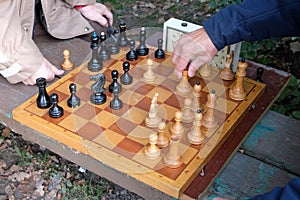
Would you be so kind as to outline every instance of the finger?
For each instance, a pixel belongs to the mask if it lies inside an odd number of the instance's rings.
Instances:
[[[204,64],[203,60],[202,60],[198,58],[198,59],[193,60],[190,65],[188,72],[188,76],[190,77],[194,77],[196,73],[200,66],[202,66],[203,62]]]

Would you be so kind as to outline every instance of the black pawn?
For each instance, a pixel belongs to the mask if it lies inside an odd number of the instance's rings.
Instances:
[[[118,40],[117,42],[118,46],[123,47],[125,47],[129,45],[129,40],[127,39],[126,32],[126,23],[124,22],[120,22],[119,27],[119,35]]]
[[[49,114],[51,118],[61,118],[59,117],[63,116],[64,112],[63,108],[58,105],[58,95],[56,93],[52,93],[54,94],[51,94],[50,98],[51,100],[52,106],[49,110]]]
[[[136,52],[137,52],[139,56],[145,56],[149,54],[149,48],[147,48],[146,43],[146,31],[145,27],[141,27],[140,34],[140,42],[136,50]]]
[[[114,110],[118,110],[122,108],[123,104],[121,100],[119,99],[119,95],[120,91],[116,88],[114,88],[113,91],[113,98],[110,103],[110,108]]]
[[[158,39],[158,48],[155,52],[155,58],[160,59],[166,58],[165,57],[165,53],[163,49],[163,40],[162,39]]]
[[[91,46],[90,46],[92,50],[92,57],[88,64],[88,69],[93,72],[95,72],[99,71],[103,69],[103,64],[98,54],[98,50],[99,46],[98,44],[99,40],[99,36],[94,32],[91,38]]]
[[[262,67],[258,67],[260,68],[257,68],[257,76],[255,80],[258,82],[264,83],[262,79],[263,73],[264,73],[264,69]]]
[[[120,82],[124,85],[128,85],[132,83],[133,79],[133,78],[129,73],[130,67],[130,63],[126,61],[124,62],[123,63],[123,69],[124,73],[120,78]]]
[[[126,59],[130,61],[134,61],[138,59],[138,54],[135,50],[135,42],[134,40],[130,40],[130,49],[128,53],[126,55]]]
[[[110,53],[107,48],[106,37],[105,33],[103,32],[101,32],[100,37],[100,48],[101,46],[99,53],[100,57],[102,61],[106,61],[110,59]]]
[[[36,101],[37,103],[37,107],[43,109],[49,108],[52,104],[51,103],[50,98],[46,90],[46,79],[41,77],[41,78],[36,79],[36,83],[39,91],[38,96]]]
[[[75,108],[80,106],[80,100],[76,95],[76,84],[72,83],[69,86],[69,88],[71,95],[68,100],[67,103],[68,106],[72,108]]]
[[[111,84],[109,86],[109,92],[110,92],[112,93],[114,89],[120,90],[119,91],[120,93],[122,89],[122,85],[119,83],[118,83],[117,79],[118,81],[118,74],[119,74],[117,70],[113,70],[111,73],[112,78],[113,80]]]
[[[116,40],[115,36],[112,35],[110,38],[111,44],[109,48],[110,53],[113,55],[115,55],[119,53],[120,51],[120,49],[117,43],[117,38]]]

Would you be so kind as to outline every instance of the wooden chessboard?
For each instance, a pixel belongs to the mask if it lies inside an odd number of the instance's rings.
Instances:
[[[235,81],[221,81],[218,70],[214,69],[209,77],[202,77],[198,74],[189,80],[192,86],[199,80],[202,86],[201,97],[201,103],[205,104],[208,92],[214,89],[218,97],[217,104],[214,114],[218,124],[216,131],[206,138],[202,145],[190,145],[185,136],[181,140],[179,146],[179,152],[183,159],[183,165],[175,169],[167,167],[163,161],[163,156],[167,154],[168,148],[162,149],[162,156],[156,160],[150,160],[145,157],[144,150],[149,141],[148,137],[150,133],[157,132],[157,128],[150,128],[146,126],[144,120],[148,115],[151,99],[156,92],[159,94],[158,99],[161,114],[169,127],[174,123],[174,113],[182,108],[184,98],[174,93],[179,80],[173,77],[173,66],[170,53],[166,51],[166,59],[154,59],[154,48],[150,48],[149,56],[140,57],[137,61],[131,62],[131,68],[130,73],[133,77],[133,83],[127,86],[123,85],[123,89],[119,96],[123,103],[123,108],[119,110],[113,110],[108,106],[112,96],[108,90],[108,86],[111,82],[111,71],[115,69],[119,71],[120,76],[123,72],[122,67],[128,49],[123,48],[118,55],[113,55],[109,61],[105,61],[103,70],[97,73],[104,73],[106,77],[105,92],[107,96],[107,103],[100,105],[93,105],[89,99],[92,92],[90,88],[93,83],[88,76],[98,74],[87,69],[87,63],[82,64],[47,88],[48,94],[57,93],[59,97],[59,105],[64,108],[64,115],[59,119],[49,118],[48,109],[39,109],[36,104],[37,94],[13,110],[13,118],[23,124],[96,159],[101,163],[124,173],[173,197],[179,197],[232,132],[243,117],[247,115],[252,106],[264,91],[265,85],[245,77],[244,85],[247,92],[247,99],[239,102],[231,100],[228,96],[229,89]],[[81,106],[75,109],[67,107],[67,100],[69,96],[69,83],[77,83],[77,95],[81,100]],[[154,83],[150,84],[143,81],[142,77],[147,68],[146,63],[148,58],[153,59],[154,65],[153,69],[157,76]],[[187,132],[193,124],[183,124]],[[170,134],[167,127],[166,132]]]

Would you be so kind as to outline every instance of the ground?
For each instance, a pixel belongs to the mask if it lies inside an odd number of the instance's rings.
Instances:
[[[23,140],[21,135],[13,132],[2,124],[0,126],[0,200],[9,199],[142,199],[142,198],[82,168],[39,146]],[[201,22],[217,11],[219,7],[215,5],[201,2],[206,2],[205,0],[195,1],[186,0],[180,1],[172,1],[168,0],[164,1],[155,0],[147,1],[136,1],[132,0],[120,1],[114,0],[108,5],[114,11],[116,22],[123,19],[127,24],[127,28],[138,28],[142,26],[150,27],[155,26],[162,27],[163,22],[171,17],[175,17],[192,22],[201,24]],[[268,41],[262,44],[258,44],[254,47],[247,45],[243,48],[247,50],[246,55],[252,55],[253,60],[260,61],[268,61],[274,67],[289,71],[293,73],[298,79],[300,76],[299,67],[299,41],[295,38],[287,38],[278,42]]]

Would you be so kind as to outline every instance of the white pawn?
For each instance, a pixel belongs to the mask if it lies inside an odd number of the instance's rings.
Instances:
[[[153,67],[153,60],[149,59],[147,59],[147,69],[145,73],[143,75],[143,80],[146,82],[154,82],[156,78],[156,74],[154,73],[152,69]]]
[[[208,63],[206,63],[202,65],[199,72],[201,73],[199,74],[203,77],[209,77],[211,74],[211,70],[212,72],[211,66],[208,65]]]
[[[184,128],[182,124],[181,125],[182,117],[182,112],[180,111],[176,111],[175,114],[175,122],[170,128],[171,133],[171,137],[177,137],[181,138],[182,137],[184,132]]]
[[[201,130],[201,126],[202,114],[200,108],[195,114],[192,128],[191,129],[187,134],[187,139],[191,144],[198,145],[202,144],[205,138],[204,134],[202,134]]]
[[[157,145],[156,146],[158,138],[158,137],[156,133],[151,133],[149,136],[149,147],[148,145],[145,149],[145,154],[146,158],[153,160],[158,159],[160,157],[161,151]]]
[[[184,105],[182,109],[182,122],[185,123],[191,123],[193,121],[194,113],[194,111],[193,113],[191,109],[192,105],[192,100],[189,98],[185,98],[184,103]]]
[[[157,127],[159,123],[162,120],[160,116],[159,115],[158,111],[158,107],[157,103],[158,93],[155,93],[154,97],[152,99],[148,115],[145,120],[146,127],[147,126],[153,128]]]
[[[164,148],[168,146],[169,142],[169,138],[166,136],[165,131],[166,123],[163,121],[159,123],[158,126],[158,137],[157,146],[160,148]]]

